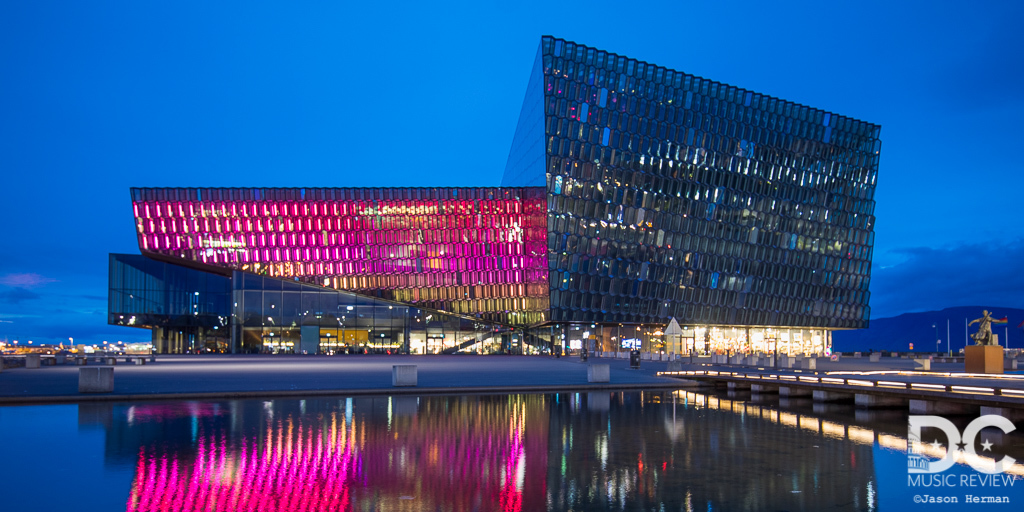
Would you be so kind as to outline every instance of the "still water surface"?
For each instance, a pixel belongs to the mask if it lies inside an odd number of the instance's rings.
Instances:
[[[812,405],[810,401],[751,401],[751,397],[664,391],[654,392],[539,394],[454,397],[376,397],[68,405],[59,406],[0,407],[0,435],[5,441],[0,477],[4,489],[3,510],[126,510],[130,511],[247,510],[461,511],[614,510],[690,511],[736,510],[886,510],[927,507],[912,503],[916,491],[907,486],[906,412],[857,412],[850,406]],[[1022,488],[1006,489],[1009,496],[1023,500]],[[945,490],[962,497],[963,490]]]

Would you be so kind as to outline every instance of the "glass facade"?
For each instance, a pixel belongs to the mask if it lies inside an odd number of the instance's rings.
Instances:
[[[153,329],[153,349],[158,353],[222,352],[230,351],[231,300],[232,290],[230,278],[222,275],[165,263],[139,255],[111,254],[109,258],[108,324]]]
[[[224,276],[135,255],[111,254],[110,259],[109,324],[153,329],[154,350],[158,353],[303,353],[310,354],[409,353],[413,354],[530,352],[532,348],[518,343],[522,336],[512,336],[508,327],[491,322],[289,280],[278,279],[237,271]]]
[[[611,351],[636,347],[652,351],[829,353],[832,330],[867,327],[880,126],[548,36],[539,47],[499,188],[133,188],[131,192],[140,250],[148,257],[190,267],[190,272],[222,274],[231,295],[231,351],[308,352],[315,337],[317,352],[364,350],[433,353],[468,344],[484,351],[504,351],[510,340],[474,344],[472,338],[508,325],[522,350],[537,346]],[[115,282],[112,258],[111,321],[121,322],[123,312],[141,322],[144,307],[125,303],[121,290],[143,290]],[[178,295],[160,295],[159,287],[142,295],[179,312]],[[673,317],[683,326],[684,335],[668,341],[661,332]],[[209,342],[173,343],[173,347],[211,347]],[[177,321],[199,322],[204,310],[186,302],[201,314]],[[415,326],[440,321],[440,331]],[[222,325],[191,326],[219,332]]]
[[[501,186],[545,186],[545,155],[544,144],[546,139],[544,131],[545,123],[543,84],[544,77],[539,50],[533,67],[508,158]]]
[[[548,204],[548,245],[551,321],[561,322],[667,323],[674,316],[680,323],[713,326],[761,326],[858,328],[867,327],[875,186],[880,147],[878,126],[551,37],[543,37],[535,71],[544,77],[529,83],[543,90],[545,178]],[[503,184],[509,186],[535,181],[537,169],[510,157]],[[538,93],[530,90],[527,103]]]
[[[283,280],[236,271],[232,275],[233,314],[237,351],[243,353],[294,353],[317,354],[388,353],[428,354],[457,353],[498,353],[523,350],[520,346],[513,347],[509,328],[483,320],[414,307],[402,303],[306,284],[292,280]]]
[[[479,315],[484,319],[517,326],[546,321],[548,302],[544,190],[540,188],[259,189],[135,188],[131,191],[140,248],[144,254],[308,283],[460,314]]]

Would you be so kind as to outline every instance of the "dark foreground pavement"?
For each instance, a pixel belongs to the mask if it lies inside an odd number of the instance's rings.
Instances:
[[[215,356],[158,356],[156,363],[139,366],[121,364],[115,367],[114,393],[82,395],[78,393],[78,365],[47,366],[37,369],[13,368],[0,372],[0,403],[60,402],[165,398],[260,397],[339,394],[456,393],[479,393],[492,392],[685,387],[688,382],[654,375],[666,369],[666,363],[644,361],[640,370],[630,370],[625,359],[592,358],[590,363],[610,364],[610,382],[606,384],[587,384],[587,364],[573,357],[554,358],[549,356],[480,356],[468,355],[434,356],[365,355],[355,356],[268,356],[219,355]],[[392,365],[418,365],[418,387],[392,388]]]

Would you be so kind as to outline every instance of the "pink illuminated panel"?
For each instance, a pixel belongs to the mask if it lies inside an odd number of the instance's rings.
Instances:
[[[145,253],[281,278],[291,278],[337,289],[353,291],[460,314],[482,314],[488,319],[517,324],[528,324],[545,320],[548,300],[546,201],[543,187],[516,188],[346,189],[132,189],[133,205],[140,248]]]

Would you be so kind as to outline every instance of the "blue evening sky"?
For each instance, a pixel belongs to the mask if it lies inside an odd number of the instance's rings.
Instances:
[[[1022,120],[1024,116],[1023,4],[1016,2],[728,2],[473,2],[464,4],[359,2],[33,2],[0,3],[0,339],[148,340],[147,331],[106,326],[107,253],[138,253],[128,194],[129,186],[364,186],[499,185],[539,38],[545,33],[882,125],[883,145],[877,192],[877,227],[871,302],[873,318],[967,304],[1024,307],[1024,226],[1020,222]]]

